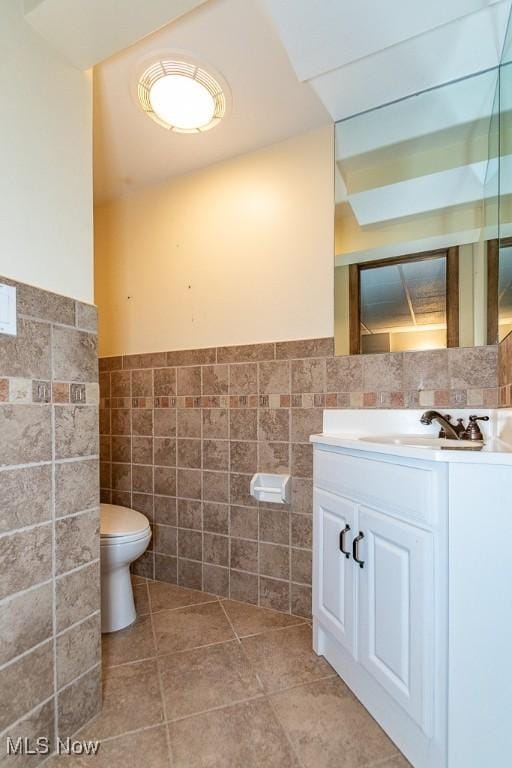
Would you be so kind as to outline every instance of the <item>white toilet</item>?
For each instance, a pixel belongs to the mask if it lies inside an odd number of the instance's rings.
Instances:
[[[129,568],[131,563],[143,554],[149,543],[152,535],[148,519],[141,513],[126,507],[102,503],[100,507],[100,550],[101,572],[101,633],[115,632],[133,623],[136,617],[132,586]]]

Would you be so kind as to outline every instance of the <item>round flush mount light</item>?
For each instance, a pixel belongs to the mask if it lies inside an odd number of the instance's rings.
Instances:
[[[218,124],[226,112],[226,98],[222,88],[218,81],[204,69],[191,62],[163,58],[147,67],[138,81],[138,98],[143,110],[156,122],[167,129],[177,132],[188,133],[205,132]]]

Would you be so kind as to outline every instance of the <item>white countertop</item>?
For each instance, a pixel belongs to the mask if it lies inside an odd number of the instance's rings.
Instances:
[[[347,449],[422,460],[448,463],[512,465],[512,409],[443,409],[443,414],[449,412],[455,418],[462,417],[467,421],[468,416],[473,413],[489,416],[489,422],[480,423],[485,439],[484,447],[479,451],[450,449],[451,440],[443,441],[447,448],[420,447],[391,442],[393,438],[403,436],[424,438],[437,435],[440,426],[435,422],[429,427],[424,427],[418,422],[424,410],[390,410],[349,409],[345,410],[324,410],[324,430],[322,434],[313,435],[309,438],[313,444],[330,446]],[[379,442],[379,437],[387,438],[390,442]],[[375,436],[375,441],[368,439]]]

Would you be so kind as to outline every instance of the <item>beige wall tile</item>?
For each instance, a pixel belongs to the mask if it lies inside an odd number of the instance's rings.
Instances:
[[[326,385],[326,364],[325,359],[313,359],[295,360],[291,362],[291,389],[292,393],[324,393]]]
[[[287,361],[271,361],[259,363],[258,367],[259,373],[259,394],[288,394],[290,391],[290,363]]]
[[[228,393],[229,381],[229,369],[228,365],[209,365],[202,368],[202,395],[224,395]]]
[[[331,357],[334,353],[334,341],[332,337],[327,338],[313,339],[284,342],[278,342],[276,345],[276,359],[288,359],[312,357]]]
[[[55,469],[55,515],[60,517],[97,506],[99,502],[98,486],[99,474],[99,462],[95,458],[58,464]],[[130,466],[128,465],[116,465],[120,466]]]
[[[203,558],[205,563],[216,565],[229,566],[229,540],[227,536],[223,536],[211,533],[203,533]]]
[[[99,556],[99,509],[93,511],[57,520],[55,527],[56,567],[58,575],[96,560]]]
[[[202,528],[202,504],[199,500],[182,499],[178,499],[177,505],[178,513],[178,527],[201,530]]]
[[[53,587],[52,583],[48,583],[29,591],[16,595],[0,605],[0,666],[4,664],[47,639],[52,635],[53,627]]]
[[[172,437],[176,437],[176,422],[177,420],[176,409],[167,409],[154,409],[154,436]]]
[[[224,567],[208,564],[203,564],[203,589],[207,592],[225,597],[229,597],[229,569]]]
[[[230,595],[231,599],[250,603],[258,605],[258,577],[256,574],[240,572],[232,569],[230,572]]]
[[[265,409],[263,408],[259,410],[258,437],[259,440],[273,441],[288,441],[290,438],[289,426],[290,422],[289,409]]]
[[[229,474],[226,472],[203,471],[203,498],[207,501],[212,501],[222,503],[228,502],[230,490],[229,489]]]
[[[200,439],[192,439],[178,438],[177,445],[177,466],[187,468],[201,468],[202,462],[202,444]]]
[[[75,325],[75,303],[73,299],[49,292],[21,283],[14,283],[14,281],[6,281],[10,284],[15,284],[17,288],[17,310],[19,314],[28,316],[49,322],[57,323],[67,325]]]
[[[230,448],[230,467],[232,472],[252,473],[256,472],[258,461],[258,443],[255,441],[252,442],[231,440],[229,444]]]
[[[230,451],[230,443],[226,440],[203,440],[203,468],[209,470],[214,470],[225,471],[229,469]]]
[[[34,528],[7,534],[0,538],[0,561],[3,565],[3,574],[0,584],[0,599],[52,578],[52,528],[50,524],[45,524]]]
[[[51,405],[0,405],[0,433],[2,437],[0,444],[0,465],[10,465],[42,462],[51,460]]]
[[[98,314],[97,309],[95,306],[79,302],[75,302],[76,325],[78,328],[96,333],[97,331],[97,318]]]
[[[166,396],[175,396],[177,392],[176,384],[177,380],[176,373],[176,368],[172,367],[165,368],[158,368],[153,371],[154,381],[154,388],[153,393],[155,397]]]
[[[56,646],[57,680],[58,689],[70,683],[83,672],[101,661],[101,638],[100,616],[99,612],[66,631],[57,637]]]
[[[243,395],[256,394],[258,391],[258,367],[256,363],[247,363],[243,364],[233,364],[229,366],[229,394]]]
[[[201,470],[197,469],[177,469],[177,495],[182,498],[201,499],[202,497],[202,477]]]
[[[233,569],[256,573],[258,570],[258,542],[241,539],[231,538],[230,561],[230,567]]]
[[[60,738],[66,738],[74,735],[78,728],[88,721],[101,710],[101,669],[98,665],[67,687],[59,692],[57,708],[58,714],[58,734]]]
[[[72,406],[61,405],[54,407],[55,417],[55,455],[57,459],[64,458],[70,458],[98,454],[99,450],[98,415],[98,408],[91,406]]]
[[[290,608],[290,583],[287,581],[281,581],[271,578],[260,576],[259,582],[260,606],[263,607],[285,612],[289,612]]]
[[[132,397],[153,397],[153,373],[152,369],[143,369],[141,370],[131,370],[131,379]]]
[[[35,743],[36,738],[43,738],[47,739],[51,751],[53,748],[55,733],[55,722],[54,718],[55,710],[55,704],[52,698],[49,701],[37,708],[17,723],[16,730],[30,741],[28,743]],[[13,755],[9,756],[4,754],[2,758],[2,768],[15,768],[20,766],[20,757]],[[47,757],[43,754],[39,755],[32,755],[30,758],[30,766],[36,766],[41,764]]]
[[[75,572],[59,577],[56,581],[56,609],[57,631],[61,632],[69,626],[83,619],[96,610],[100,604],[100,571],[99,560]]]
[[[276,578],[289,580],[290,576],[290,550],[288,546],[283,546],[267,543],[260,542],[259,549],[259,573],[268,576]]]
[[[231,537],[237,537],[257,540],[258,536],[258,510],[255,506],[254,508],[240,506],[230,505],[230,533]]]
[[[0,533],[42,522],[51,519],[52,470],[50,465],[43,465],[34,467],[2,471],[0,475]]]
[[[2,731],[53,694],[54,673],[53,658],[53,642],[49,641],[0,670],[0,690],[10,693],[0,697],[0,727]]]
[[[203,526],[204,530],[209,532],[228,535],[229,530],[229,504],[210,502],[203,502]]]
[[[228,410],[220,408],[218,409],[203,409],[203,438],[211,438],[224,439],[229,437],[229,425]],[[200,436],[200,431],[199,435],[195,434],[189,436]]]
[[[257,409],[249,409],[241,408],[230,410],[230,438],[233,440],[257,440]]]
[[[201,379],[201,367],[197,366],[198,367],[181,367],[177,369],[177,395],[200,395],[202,390]]]
[[[110,396],[115,397],[131,397],[131,375],[129,370],[121,370],[117,371],[113,371],[110,375],[110,388],[111,392]]]
[[[56,380],[67,381],[94,382],[98,380],[98,368],[96,342],[96,336],[90,333],[63,327],[55,326],[53,330],[52,340],[53,374]]]
[[[26,319],[18,318],[16,336],[9,336],[3,335],[0,347],[0,369],[2,376],[46,380],[51,379],[50,334],[50,325],[44,323]]]
[[[220,363],[238,363],[258,361],[271,360],[275,358],[275,344],[255,344],[253,345],[247,345],[224,347],[217,348],[217,361]]]

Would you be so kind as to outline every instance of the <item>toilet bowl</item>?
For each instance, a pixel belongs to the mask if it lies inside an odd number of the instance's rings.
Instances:
[[[101,573],[101,633],[115,632],[127,626],[135,621],[136,613],[129,567],[131,563],[143,554],[152,538],[148,519],[142,514],[126,507],[101,503],[100,508],[100,551]]]

